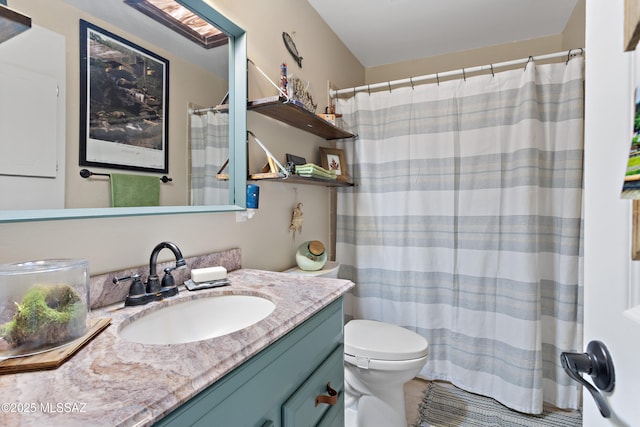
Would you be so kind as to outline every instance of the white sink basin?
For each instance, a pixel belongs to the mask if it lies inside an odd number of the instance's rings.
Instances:
[[[153,311],[123,327],[119,332],[120,337],[128,341],[146,344],[176,344],[199,341],[221,336],[243,329],[258,322],[272,313],[275,308],[275,304],[269,300],[261,297],[248,295],[221,295],[203,298],[193,299]]]

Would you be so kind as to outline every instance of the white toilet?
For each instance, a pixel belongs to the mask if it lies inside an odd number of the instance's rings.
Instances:
[[[388,427],[406,427],[407,423],[405,411],[404,384],[414,378],[426,364],[428,352],[428,342],[420,335],[401,327],[381,322],[368,320],[351,320],[344,326],[345,368],[345,427],[383,426]]]
[[[386,323],[368,320],[351,320],[344,326],[345,378],[345,427],[406,427],[407,423],[405,411],[404,384],[414,378],[426,364],[428,352],[428,341],[421,336],[404,328]],[[338,263],[329,261],[320,271],[306,271],[295,267],[285,271],[288,273],[336,278],[340,267]]]

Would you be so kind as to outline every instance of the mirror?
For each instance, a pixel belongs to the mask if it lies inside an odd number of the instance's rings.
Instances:
[[[228,45],[206,49],[166,25],[160,24],[121,0],[49,0],[54,10],[57,4],[78,8],[78,15],[60,18],[68,28],[66,38],[67,72],[66,105],[67,122],[66,137],[66,170],[64,190],[65,209],[42,209],[32,208],[9,210],[0,203],[0,222],[98,217],[231,211],[244,209],[246,205],[246,107],[247,91],[246,68],[246,41],[245,32],[214,9],[204,0],[175,0],[228,35]],[[161,197],[169,186],[183,190],[179,203],[173,201],[166,206],[127,207],[117,208],[101,207],[110,190],[108,177],[95,176],[87,179],[80,177],[79,171],[84,168],[96,173],[128,173],[123,171],[85,166],[79,166],[78,155],[70,156],[68,150],[73,149],[77,154],[79,129],[68,124],[78,124],[79,108],[78,104],[79,68],[68,57],[78,55],[79,19],[91,21],[113,33],[131,38],[137,44],[170,57],[168,111],[169,129],[173,127],[173,120],[181,121],[184,132],[180,132],[177,137],[169,131],[169,168],[166,175],[174,181],[160,185]],[[225,204],[189,206],[191,173],[188,136],[189,106],[196,110],[221,104],[225,90],[217,89],[223,95],[215,99],[195,100],[183,94],[188,90],[177,90],[189,85],[190,73],[185,74],[184,66],[189,63],[226,77],[228,84],[228,102],[224,114],[228,123],[229,161],[225,171],[230,179],[224,182],[228,193]],[[99,194],[100,203],[92,204],[92,194]],[[18,10],[22,0],[16,0],[9,5]],[[79,189],[82,196],[76,198],[71,192]],[[219,63],[225,63],[226,67],[220,72]],[[28,196],[38,198],[39,194],[35,193]],[[195,51],[195,55],[189,55],[187,51]],[[4,165],[0,161],[0,175]],[[178,53],[171,51],[174,44]],[[217,171],[207,171],[214,176]],[[147,27],[157,30],[154,34]],[[68,48],[73,41],[75,48]],[[181,153],[177,158],[173,153]]]

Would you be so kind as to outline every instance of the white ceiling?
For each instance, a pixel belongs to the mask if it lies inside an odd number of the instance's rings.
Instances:
[[[366,68],[448,53],[559,34],[563,31],[578,0],[307,0],[362,64]]]

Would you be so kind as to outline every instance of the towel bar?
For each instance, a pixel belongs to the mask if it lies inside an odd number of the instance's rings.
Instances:
[[[110,174],[106,173],[96,173],[92,172],[87,169],[81,169],[79,173],[81,177],[85,178],[89,178],[89,177],[94,175],[97,176],[105,176],[110,177]],[[172,181],[172,178],[170,178],[165,175],[164,175],[159,179],[164,183],[166,183]]]

